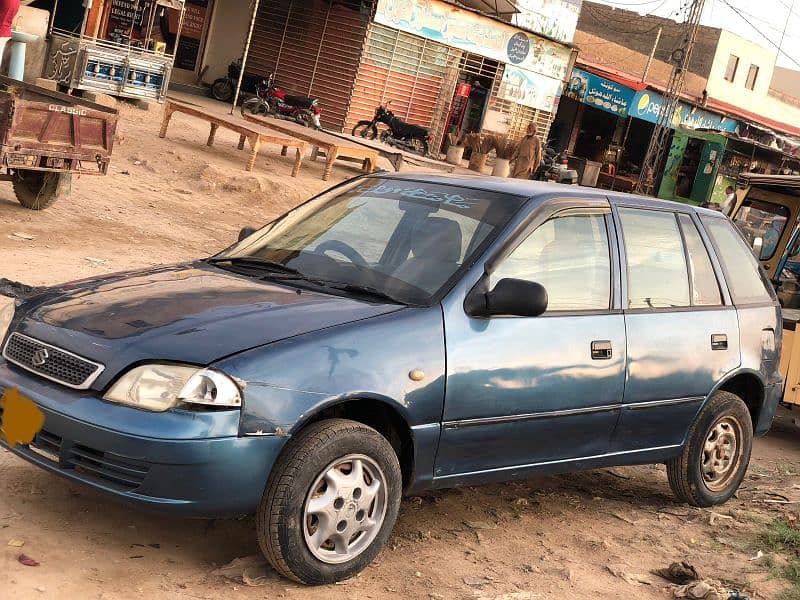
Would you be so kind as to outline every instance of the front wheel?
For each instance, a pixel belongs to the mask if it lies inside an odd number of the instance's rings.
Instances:
[[[268,114],[268,107],[259,97],[252,97],[243,102],[241,108],[241,112],[243,116],[249,114],[255,115],[264,114]]]
[[[378,131],[376,126],[370,121],[361,121],[352,129],[352,136],[373,140],[378,137]]]
[[[24,207],[31,210],[42,210],[51,206],[58,200],[69,195],[71,187],[71,175],[65,173],[34,171],[18,170],[13,173],[13,188],[18,201]]]
[[[736,395],[721,391],[714,394],[702,410],[690,430],[686,445],[681,455],[667,463],[667,470],[670,486],[679,499],[697,507],[710,507],[724,503],[732,497],[743,480],[749,464],[753,439],[753,428],[750,414],[744,402]]]
[[[329,584],[353,577],[373,561],[390,536],[399,511],[402,477],[397,455],[387,440],[375,430],[357,422],[340,419],[331,419],[312,424],[292,439],[275,464],[259,507],[256,520],[258,540],[263,553],[275,569],[285,577],[307,584]]]
[[[425,158],[429,153],[429,143],[427,139],[416,138],[412,141],[415,152]]]

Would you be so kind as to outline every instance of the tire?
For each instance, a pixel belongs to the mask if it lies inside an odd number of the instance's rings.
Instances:
[[[256,515],[257,536],[262,552],[274,568],[285,577],[306,584],[320,585],[345,580],[359,573],[373,561],[389,538],[395,523],[400,505],[402,478],[397,455],[387,440],[375,430],[357,422],[340,419],[331,419],[312,424],[302,431],[289,442],[274,466]],[[336,473],[345,479],[340,481],[343,491],[338,492],[325,474]],[[338,543],[340,550],[352,550],[352,556],[342,556],[336,553]],[[314,534],[323,533],[327,529],[331,536],[323,541],[319,534],[315,544]],[[383,479],[383,486],[376,486],[372,495],[369,489],[374,486],[376,479]],[[361,476],[354,475],[357,460],[361,466]],[[360,531],[371,519],[377,523],[370,528]],[[319,511],[311,510],[315,499]],[[336,534],[344,526],[344,536]],[[346,482],[349,477],[356,477],[355,481]]]
[[[226,78],[221,78],[212,83],[211,92],[212,97],[221,102],[229,102],[234,98],[235,90],[230,80]]]
[[[357,137],[361,137],[365,139],[373,140],[378,137],[378,131],[376,126],[372,125],[372,121],[359,121],[352,131],[352,136]]]
[[[58,200],[69,195],[71,184],[71,175],[62,173],[19,170],[13,173],[13,188],[18,201],[24,207],[31,210],[43,210],[51,206]]]
[[[250,114],[255,115],[263,114],[267,114],[267,111],[264,106],[262,101],[256,97],[252,97],[243,102],[241,107],[241,111],[242,115]]]
[[[736,395],[721,391],[714,394],[697,417],[689,432],[686,444],[681,455],[667,462],[667,470],[670,486],[677,498],[695,507],[710,507],[724,503],[731,498],[740,485],[747,471],[752,450],[753,434],[751,415],[743,401]]]
[[[413,140],[413,144],[416,150],[416,153],[424,157],[428,156],[429,152],[429,143],[427,139],[422,139],[416,138]]]

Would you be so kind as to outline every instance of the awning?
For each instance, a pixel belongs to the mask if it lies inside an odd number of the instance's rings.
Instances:
[[[760,185],[800,189],[800,176],[788,175],[767,175],[751,173],[742,173],[739,177],[741,181],[747,185]]]
[[[515,3],[510,0],[459,0],[457,3],[470,8],[495,15],[513,15],[520,12]]]
[[[751,121],[755,124],[767,127],[775,132],[789,134],[795,136],[800,136],[800,127],[780,122],[740,108],[740,107],[717,100],[709,98],[707,103],[707,107],[730,114],[735,117],[747,121]]]
[[[583,69],[589,72],[629,88],[637,92],[645,89],[649,86],[645,83],[632,79],[622,72],[611,69],[603,68],[591,63],[586,64],[582,61],[578,61],[579,66]]]

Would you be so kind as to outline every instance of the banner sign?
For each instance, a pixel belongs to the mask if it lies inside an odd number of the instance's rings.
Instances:
[[[498,98],[547,112],[553,112],[561,95],[562,89],[562,81],[547,77],[509,65],[505,69],[501,83],[498,89]]]
[[[570,48],[513,27],[456,7],[439,0],[379,0],[374,21],[377,23],[453,47],[562,81],[565,77],[570,59]]]
[[[675,128],[681,126],[693,129],[706,129],[734,133],[738,127],[738,121],[680,102],[671,120],[671,126]],[[661,109],[665,101],[661,94],[649,90],[645,90],[637,93],[634,97],[629,110],[629,116],[654,123],[658,122]]]
[[[627,116],[636,94],[634,90],[602,77],[593,74],[578,68],[574,68],[565,95],[568,97],[598,109],[623,117]]]
[[[513,16],[512,22],[516,25],[565,43],[571,43],[574,37],[582,6],[582,0],[516,0],[515,4],[519,12]]]

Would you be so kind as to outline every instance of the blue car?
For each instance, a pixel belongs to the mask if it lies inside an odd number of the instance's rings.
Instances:
[[[736,491],[747,471],[753,438],[768,432],[783,388],[778,366],[782,332],[780,307],[750,248],[729,221],[718,212],[609,192],[515,180],[410,174],[363,176],[327,191],[258,230],[244,231],[238,243],[211,259],[85,280],[24,294],[0,307],[0,389],[14,390],[36,403],[46,418],[33,443],[11,449],[16,455],[42,468],[145,509],[195,518],[256,513],[256,535],[267,560],[284,576],[310,585],[353,577],[374,559],[391,534],[403,494],[616,465],[664,463],[677,498],[703,508],[723,503]]]

